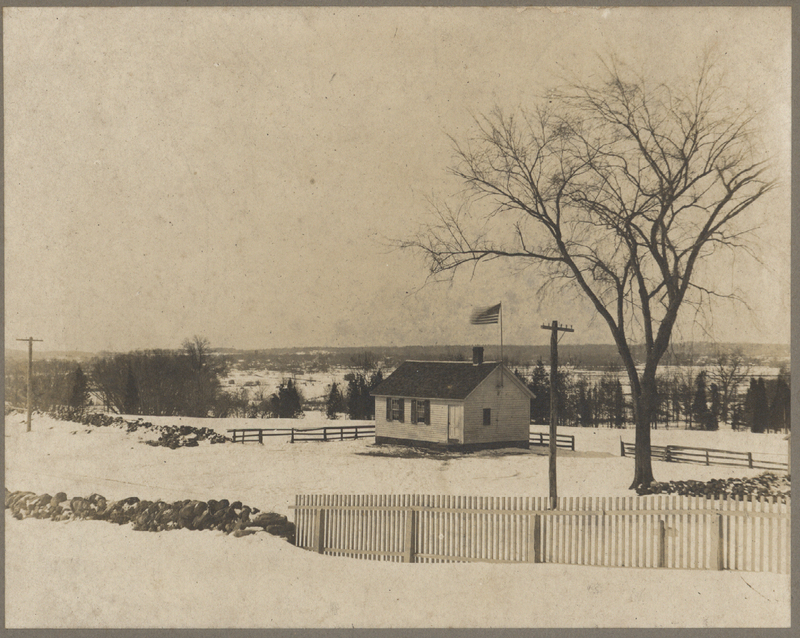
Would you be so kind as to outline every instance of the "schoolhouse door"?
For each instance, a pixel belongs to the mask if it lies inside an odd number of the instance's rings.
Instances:
[[[463,406],[457,405],[448,405],[448,442],[463,442]]]

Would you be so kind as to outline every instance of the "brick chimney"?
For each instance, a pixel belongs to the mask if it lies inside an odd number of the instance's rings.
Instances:
[[[473,347],[473,365],[481,365],[483,362],[484,347]]]

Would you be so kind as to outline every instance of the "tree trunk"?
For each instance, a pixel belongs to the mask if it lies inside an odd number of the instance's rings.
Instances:
[[[635,489],[642,485],[647,486],[654,481],[651,462],[650,429],[652,418],[655,410],[656,396],[656,386],[654,376],[645,374],[641,380],[639,394],[632,390],[633,410],[636,429],[635,442],[635,460],[634,479],[629,489]]]

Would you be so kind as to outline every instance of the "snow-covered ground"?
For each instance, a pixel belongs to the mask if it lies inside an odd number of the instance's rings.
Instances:
[[[279,385],[287,380],[292,379],[295,385],[301,392],[306,400],[324,400],[333,382],[338,383],[341,391],[346,389],[347,383],[343,377],[352,370],[341,368],[335,368],[326,373],[316,372],[291,373],[262,369],[243,369],[233,368],[222,381],[222,388],[228,392],[238,393],[245,388],[250,399],[254,399],[258,392],[263,391],[264,396],[269,396],[276,391]]]
[[[608,568],[547,565],[437,564],[404,565],[315,555],[266,534],[237,538],[217,532],[141,532],[100,521],[53,522],[28,519],[21,521],[6,516],[6,627],[504,627],[636,627],[789,626],[789,576],[775,574]],[[477,454],[444,458],[400,458],[369,455],[375,448],[369,440],[291,444],[283,439],[267,439],[264,445],[207,444],[174,450],[141,444],[141,430],[129,435],[119,428],[92,428],[36,415],[31,432],[26,434],[23,414],[5,418],[6,488],[82,497],[97,492],[113,500],[135,495],[143,499],[227,499],[293,517],[290,507],[297,493],[411,493],[510,496],[546,496],[548,462],[545,447],[532,454]],[[619,457],[619,437],[632,442],[633,431],[562,428],[560,432],[576,435],[576,452],[560,451],[558,465],[560,496],[628,496],[634,459]],[[754,451],[785,459],[785,437],[724,431],[715,433],[654,430],[652,442]],[[726,478],[759,474],[758,470],[653,462],[657,480]],[[285,427],[299,422],[157,418],[146,417],[150,422],[211,427],[222,432],[233,427]],[[300,422],[308,427],[330,424],[314,412]]]

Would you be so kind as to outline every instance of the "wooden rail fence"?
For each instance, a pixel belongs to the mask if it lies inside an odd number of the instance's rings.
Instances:
[[[497,563],[523,562],[607,566],[788,572],[790,563],[790,503],[774,499],[714,500],[697,497],[655,495],[642,497],[576,497],[559,498],[554,509],[549,508],[547,497],[476,497],[395,494],[391,495],[297,495],[295,505],[296,545],[322,554],[398,562],[454,562],[477,561]]]
[[[566,449],[575,450],[575,443],[573,435],[568,435],[556,434],[556,443],[557,447]],[[544,446],[548,446],[550,439],[549,433],[529,433],[529,442],[531,445]]]
[[[669,462],[698,463],[708,465],[722,465],[781,471],[788,471],[788,463],[760,458],[755,458],[752,452],[742,452],[705,448],[680,446],[676,445],[656,446],[651,446],[651,459],[661,460]],[[620,438],[620,446],[621,456],[635,456],[635,444],[623,442]]]
[[[328,426],[308,429],[288,428],[245,428],[227,429],[234,443],[257,442],[262,444],[265,437],[281,436],[290,438],[290,442],[348,440],[371,437],[375,435],[375,425],[345,425],[343,426]],[[530,433],[529,440],[531,445],[549,446],[549,433]],[[557,434],[557,447],[575,450],[574,436]]]
[[[280,436],[289,437],[291,443],[306,441],[320,441],[351,440],[375,436],[375,425],[346,425],[344,426],[329,426],[309,429],[287,428],[276,428],[272,429],[258,428],[246,428],[228,429],[234,443],[257,442],[263,444],[264,437]]]

